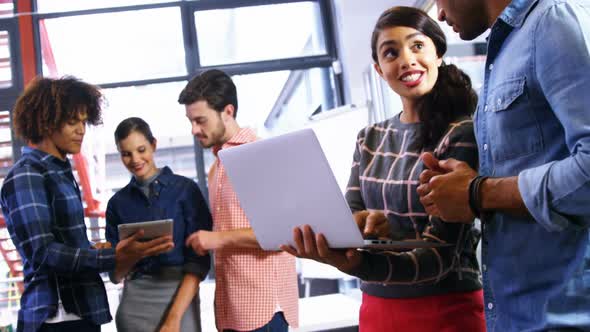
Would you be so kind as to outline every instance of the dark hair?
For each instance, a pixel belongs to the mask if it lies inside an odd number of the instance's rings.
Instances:
[[[469,76],[454,65],[447,65],[443,63],[439,68],[438,78],[432,90],[419,101],[417,111],[425,130],[424,143],[425,147],[431,147],[438,142],[451,122],[463,116],[471,116],[477,104],[477,95],[473,89]],[[436,22],[424,12],[416,8],[399,6],[391,8],[382,13],[377,22],[371,38],[372,56],[373,60],[378,64],[377,43],[380,34],[384,29],[401,26],[413,28],[430,38],[435,45],[438,57],[442,57],[447,51],[446,39],[444,33]]]
[[[72,77],[65,77],[57,79],[37,77],[28,84],[23,92],[18,98],[12,113],[13,125],[17,136],[29,142],[36,144],[62,128],[66,122],[78,116],[81,111],[85,110],[87,115],[87,122],[93,126],[102,123],[101,115],[103,95],[96,86],[84,82]]]
[[[193,78],[186,86],[179,95],[178,102],[184,105],[189,105],[198,101],[206,101],[210,107],[219,112],[223,111],[224,107],[230,104],[234,106],[234,118],[236,117],[238,108],[237,94],[235,85],[232,80],[225,72],[216,69],[208,70]]]
[[[142,134],[147,140],[150,144],[154,144],[156,140],[147,122],[142,119],[138,117],[130,117],[120,122],[116,129],[114,133],[115,143],[118,144],[123,140],[129,136],[132,132],[136,131]]]

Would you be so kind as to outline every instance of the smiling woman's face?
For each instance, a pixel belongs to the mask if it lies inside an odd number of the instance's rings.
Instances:
[[[154,154],[156,146],[155,141],[152,145],[143,134],[137,131],[132,131],[128,136],[120,141],[117,146],[120,154],[121,160],[126,168],[137,178],[143,181],[148,179],[157,173],[157,168],[154,161]]]
[[[404,99],[413,101],[419,99],[432,90],[438,77],[438,67],[442,64],[442,59],[438,57],[435,45],[430,38],[412,27],[399,27],[385,28],[379,35],[377,42],[377,51],[378,61],[375,65],[375,69],[394,91]]]

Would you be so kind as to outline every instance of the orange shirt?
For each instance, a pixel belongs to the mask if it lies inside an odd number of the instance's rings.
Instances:
[[[264,251],[260,249],[230,248],[215,251],[215,270],[216,276],[215,307],[216,325],[219,330],[230,329],[241,331],[247,331],[256,329],[268,323],[276,311],[282,311],[289,325],[293,327],[298,327],[298,297],[297,278],[294,257],[282,252]],[[214,173],[210,175],[209,192],[214,231],[223,231],[251,227],[225,172],[223,166],[217,157],[215,164]],[[238,133],[221,147],[223,149],[255,141],[257,137],[251,129],[241,129]],[[216,155],[221,148],[213,148]]]

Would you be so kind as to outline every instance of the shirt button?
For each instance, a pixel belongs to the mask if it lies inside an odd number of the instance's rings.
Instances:
[[[489,68],[490,72],[492,70],[494,65],[492,64],[490,64],[488,68]]]
[[[487,112],[488,108],[487,103],[484,107],[484,112]]]
[[[489,302],[487,306],[489,310],[492,310],[494,306],[493,303]]]
[[[497,101],[498,106],[500,106],[502,102],[502,100],[500,97]]]
[[[216,207],[218,208],[215,210],[220,211],[220,207]]]
[[[482,266],[483,271],[485,272],[487,269],[487,267],[484,263]]]
[[[487,151],[488,149],[488,145],[486,142],[483,146],[484,151]]]

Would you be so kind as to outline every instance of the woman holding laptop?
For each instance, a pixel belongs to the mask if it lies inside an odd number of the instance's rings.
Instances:
[[[198,297],[199,284],[206,276],[210,267],[210,259],[209,255],[197,256],[191,248],[183,245],[189,235],[198,230],[211,230],[211,217],[206,203],[196,183],[190,179],[175,174],[167,167],[157,168],[154,158],[157,143],[148,124],[142,118],[132,117],[121,122],[115,130],[115,140],[122,162],[132,175],[131,181],[108,201],[106,216],[106,239],[114,245],[120,240],[117,225],[165,219],[173,219],[173,238],[175,246],[172,251],[158,256],[145,258],[135,265],[133,269],[125,274],[111,274],[111,279],[115,284],[125,279],[123,292],[116,316],[116,323],[118,332],[137,331],[200,331],[200,317]]]
[[[363,299],[359,319],[360,332],[377,331],[431,332],[446,331],[485,331],[480,274],[475,252],[480,233],[469,224],[447,223],[426,213],[416,192],[421,172],[426,168],[419,156],[428,150],[441,159],[453,158],[467,162],[472,167],[477,167],[478,159],[471,117],[476,106],[477,98],[468,76],[453,65],[446,65],[442,58],[446,50],[445,36],[436,22],[420,9],[405,7],[395,7],[385,11],[378,20],[372,35],[372,54],[375,70],[401,98],[403,109],[401,113],[385,121],[364,128],[358,135],[346,197],[357,223],[366,236],[384,236],[398,240],[419,240],[452,244],[452,246],[433,248],[420,248],[404,251],[383,251],[333,250],[328,248],[326,238],[321,234],[315,235],[309,226],[294,229],[294,239],[297,249],[285,245],[281,248],[299,257],[314,259],[334,266],[346,273],[362,278]]]

